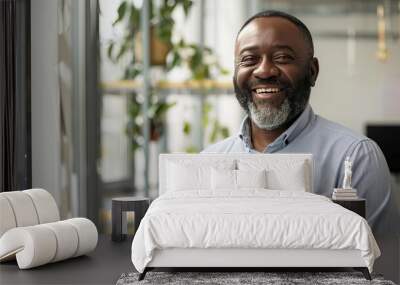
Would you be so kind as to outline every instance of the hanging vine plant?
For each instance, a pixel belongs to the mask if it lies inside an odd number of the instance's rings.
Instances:
[[[191,76],[187,79],[198,80],[210,79],[213,75],[226,74],[226,70],[221,67],[213,53],[211,48],[187,42],[182,38],[176,42],[171,41],[175,24],[173,13],[178,9],[182,9],[186,18],[193,5],[193,0],[172,0],[150,1],[150,41],[151,55],[150,59],[151,65],[161,66],[167,72],[175,68],[185,66],[190,70]],[[140,25],[140,7],[133,1],[125,0],[120,3],[113,26],[122,25],[124,32],[122,38],[108,42],[107,56],[115,63],[127,60],[123,80],[135,80],[143,71],[142,59]],[[151,92],[149,100],[148,116],[150,120],[151,132],[151,139],[158,139],[163,133],[166,112],[176,104],[165,102],[164,98],[158,97],[156,92]],[[142,132],[144,119],[141,106],[143,99],[136,95],[131,100],[129,108],[129,122],[127,126],[127,133],[131,140],[132,151],[136,151],[144,142]],[[213,124],[213,137],[228,136],[229,132],[215,120]],[[209,116],[209,111],[203,113],[203,122],[205,116]],[[183,130],[186,136],[188,131]]]

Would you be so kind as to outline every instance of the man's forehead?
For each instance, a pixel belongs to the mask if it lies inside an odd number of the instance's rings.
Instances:
[[[298,27],[293,23],[288,20],[281,17],[261,17],[253,20],[246,26],[243,29],[238,35],[235,46],[235,54],[237,54],[243,50],[261,41],[275,41],[281,45],[287,45],[302,49],[302,46],[306,45],[304,37]]]

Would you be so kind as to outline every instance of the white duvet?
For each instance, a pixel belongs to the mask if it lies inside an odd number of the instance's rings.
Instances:
[[[161,196],[153,202],[140,224],[132,244],[132,261],[136,269],[141,273],[152,258],[155,249],[176,248],[261,248],[342,249],[359,249],[367,267],[371,273],[374,261],[381,254],[366,220],[354,213],[332,202],[326,197],[305,192],[249,189],[240,191],[211,193],[192,191],[169,192]]]

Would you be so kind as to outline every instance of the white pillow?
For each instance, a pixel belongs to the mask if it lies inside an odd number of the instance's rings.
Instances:
[[[229,190],[235,190],[236,188],[236,170],[226,169],[221,169],[211,168],[211,189],[214,190],[222,190],[220,189]]]
[[[267,188],[267,175],[266,177],[267,172],[264,168],[263,170],[236,170],[237,186],[238,189],[243,188]]]
[[[284,169],[278,170],[277,169],[269,170],[267,173],[268,188],[276,190],[285,190],[302,191],[306,191],[307,188],[306,177],[304,169],[304,164],[302,165],[296,165],[295,167],[291,168]]]
[[[244,188],[266,188],[267,184],[266,175],[266,170],[240,170],[218,169],[212,168],[211,173],[211,186],[212,190],[238,190]]]
[[[179,164],[173,163],[169,163],[168,167],[168,171],[167,186],[168,191],[179,191],[205,189],[210,189],[210,168],[202,167],[189,167]]]
[[[207,158],[198,159],[194,158],[187,158],[185,159],[176,159],[172,161],[168,161],[166,165],[166,191],[174,191],[197,190],[211,190],[211,168],[220,169],[234,169],[235,165],[235,160],[231,159],[219,159],[214,161]]]
[[[290,159],[277,159],[273,160],[253,159],[238,159],[238,168],[241,170],[253,170],[266,169],[267,189],[280,190],[305,191],[311,191],[310,183],[308,177],[310,170],[306,161],[304,160],[293,159],[289,158]]]

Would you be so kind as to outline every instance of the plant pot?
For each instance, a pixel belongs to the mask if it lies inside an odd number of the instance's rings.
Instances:
[[[165,66],[166,64],[166,60],[167,56],[171,49],[171,45],[164,42],[159,39],[156,32],[155,27],[150,27],[150,64],[154,66],[154,65],[158,65]],[[139,62],[143,62],[142,38],[142,36],[140,32],[135,35],[135,57]]]
[[[158,141],[160,138],[161,137],[164,126],[162,123],[156,123],[152,120],[150,120],[150,141]]]

